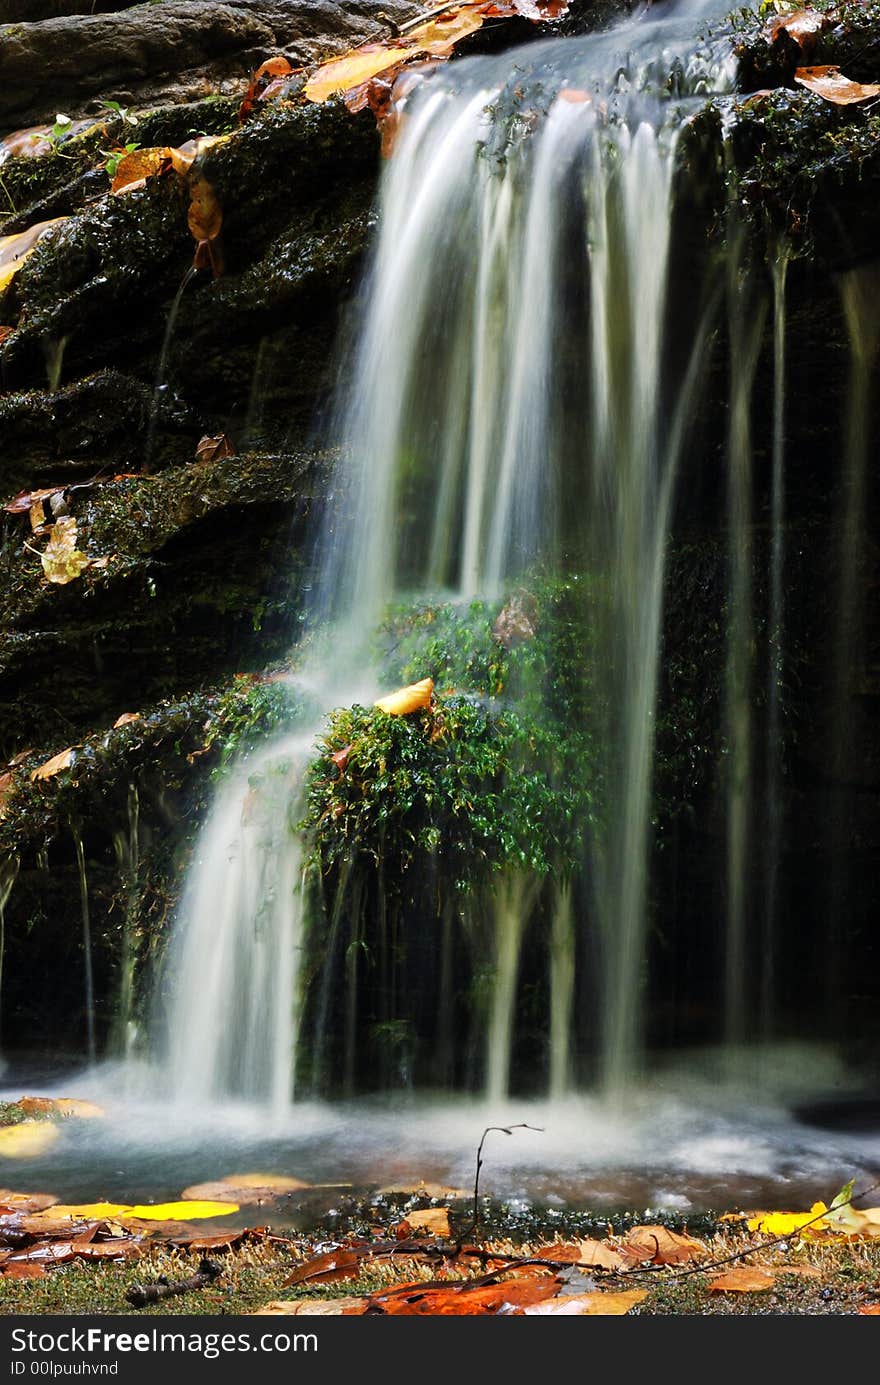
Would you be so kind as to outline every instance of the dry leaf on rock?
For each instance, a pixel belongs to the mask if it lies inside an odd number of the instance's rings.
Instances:
[[[764,1292],[772,1288],[775,1282],[775,1274],[751,1266],[737,1266],[710,1281],[708,1287],[710,1292],[735,1292],[739,1293]]]
[[[795,82],[833,104],[842,105],[858,104],[880,97],[880,84],[862,84],[845,78],[837,66],[800,67],[795,73]]]
[[[251,115],[258,104],[276,94],[282,88],[283,80],[294,72],[294,68],[286,57],[279,55],[262,63],[252,76],[239,110],[239,120],[243,122]]]
[[[539,1278],[519,1278],[489,1285],[452,1285],[440,1288],[416,1283],[371,1295],[368,1309],[391,1315],[492,1315],[512,1312],[556,1296],[560,1281],[554,1276]]]
[[[12,235],[0,238],[0,293],[5,289],[17,273],[21,266],[49,230],[69,219],[65,217],[57,217],[37,224],[25,231]]]
[[[647,1291],[640,1290],[617,1292],[598,1292],[565,1296],[558,1296],[548,1301],[525,1307],[522,1311],[523,1315],[625,1315],[635,1306],[647,1297]]]
[[[54,1194],[32,1193],[19,1193],[5,1189],[0,1189],[0,1212],[29,1214],[42,1212],[57,1203],[58,1199]]]
[[[200,439],[195,452],[195,459],[199,462],[212,462],[236,455],[236,451],[226,434],[212,435],[205,435]]]
[[[137,149],[126,154],[119,160],[111,185],[110,193],[118,195],[136,190],[144,186],[147,179],[156,175],[170,164],[171,151],[167,146]]]
[[[60,585],[64,585],[76,579],[91,561],[87,556],[76,548],[77,538],[77,520],[71,516],[65,516],[58,519],[52,529],[48,545],[40,556],[45,576],[49,582]]]
[[[634,1227],[628,1234],[621,1246],[621,1253],[628,1263],[650,1263],[660,1265],[673,1265],[698,1259],[707,1253],[705,1245],[700,1241],[672,1232],[660,1225]]]
[[[75,747],[68,747],[51,758],[32,771],[29,776],[31,783],[52,778],[60,772],[70,767],[74,757]]]

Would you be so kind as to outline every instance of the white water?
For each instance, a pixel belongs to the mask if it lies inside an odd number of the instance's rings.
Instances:
[[[499,595],[536,558],[550,566],[568,551],[586,555],[612,595],[606,629],[607,781],[613,786],[605,840],[590,847],[601,936],[601,1081],[618,1092],[638,1069],[641,1049],[653,749],[666,548],[679,462],[710,327],[703,322],[670,402],[662,386],[675,156],[683,122],[706,93],[730,87],[731,54],[695,42],[702,18],[720,6],[684,0],[665,13],[589,39],[542,43],[518,52],[513,76],[509,55],[454,65],[417,89],[382,186],[378,238],[356,345],[347,360],[339,432],[343,454],[319,549],[313,618],[333,618],[334,636],[306,669],[328,710],[357,676],[369,684],[369,640],[390,597],[442,589],[458,598]],[[165,972],[172,980],[167,1067],[180,1098],[243,1094],[279,1109],[291,1098],[300,1000],[297,979],[303,938],[302,843],[289,825],[300,814],[297,784],[269,772],[275,760],[295,762],[297,779],[318,729],[268,749],[224,784],[199,843]],[[494,981],[486,1038],[487,1087],[499,1101],[509,1088],[517,980],[532,891],[502,887],[496,916]],[[572,933],[584,925],[560,909],[552,951],[551,1085],[558,1094],[570,1077]],[[744,417],[752,374],[737,375],[731,455],[733,477],[748,466]],[[352,1069],[357,955],[347,976],[346,1069]],[[324,1035],[308,1036],[316,1074]],[[736,989],[743,968],[735,950],[729,969]],[[329,1014],[329,971],[317,1013]],[[743,842],[734,837],[731,857],[743,860]]]

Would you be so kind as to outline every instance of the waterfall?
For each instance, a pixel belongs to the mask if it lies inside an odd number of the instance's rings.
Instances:
[[[720,4],[683,0],[660,18],[644,15],[591,38],[543,41],[509,55],[455,63],[417,83],[381,187],[377,239],[358,307],[359,329],[343,363],[336,433],[342,455],[322,521],[309,616],[333,630],[300,671],[325,709],[374,693],[370,642],[391,598],[501,598],[536,562],[549,570],[585,564],[592,578],[583,616],[601,644],[599,706],[606,707],[602,772],[608,795],[603,831],[584,830],[583,869],[590,874],[599,936],[600,1082],[618,1093],[639,1069],[648,920],[654,751],[667,552],[679,469],[713,324],[712,304],[697,319],[678,365],[667,362],[670,266],[678,152],[686,124],[711,94],[730,91],[734,61],[726,45],[697,37],[702,19]],[[291,826],[302,815],[299,783],[320,721],[308,732],[254,755],[223,784],[196,850],[166,966],[168,1068],[180,1098],[244,1095],[281,1107],[291,1097],[297,1036],[315,1089],[322,1083],[332,1014],[339,1020],[345,1089],[355,1089],[361,979],[367,968],[360,899],[343,872],[327,918],[308,1025],[301,1025],[300,960],[308,930],[300,878],[308,848]],[[742,323],[737,335],[729,446],[733,561],[728,713],[734,750],[730,795],[731,946],[728,961],[728,1022],[733,1038],[741,1026],[743,904],[733,893],[745,852],[744,817],[750,757],[747,717],[749,402],[759,332]],[[515,872],[496,881],[492,919],[494,956],[484,1030],[487,1096],[499,1102],[510,1092],[523,950],[536,905],[536,881]],[[570,883],[553,882],[550,933],[549,1083],[556,1096],[570,1084],[575,941],[585,927]],[[440,908],[432,925],[441,930],[435,1071],[452,1072],[452,915]],[[384,1020],[395,1019],[393,942],[385,940],[377,965],[390,971]]]
[[[84,959],[84,995],[88,1059],[90,1064],[94,1064],[96,1057],[95,995],[89,898],[83,839],[80,830],[72,824],[71,829],[75,847],[80,895],[83,955]]]

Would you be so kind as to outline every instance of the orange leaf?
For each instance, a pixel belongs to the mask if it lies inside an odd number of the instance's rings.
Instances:
[[[560,1295],[548,1301],[525,1307],[522,1315],[625,1315],[635,1306],[647,1297],[647,1290],[633,1290],[618,1292],[596,1292],[577,1295]]]
[[[880,1315],[880,1303],[873,1303],[861,1306],[858,1310],[859,1315]]]
[[[118,195],[144,186],[147,179],[159,174],[168,163],[171,153],[169,147],[152,147],[133,151],[124,155],[118,163],[111,185],[111,193]]]
[[[370,1308],[389,1315],[480,1315],[495,1314],[529,1306],[555,1296],[560,1283],[554,1276],[541,1279],[517,1279],[496,1284],[473,1287],[451,1284],[447,1287],[439,1288],[415,1283],[372,1295],[369,1302]]]
[[[203,178],[196,178],[191,187],[191,199],[188,211],[188,225],[192,235],[196,241],[214,241],[219,234],[222,227],[222,212],[212,185]]]
[[[775,1282],[775,1274],[751,1266],[739,1266],[733,1268],[710,1282],[708,1286],[710,1292],[763,1292],[772,1288]]]
[[[434,684],[430,677],[415,683],[375,701],[374,706],[389,715],[406,715],[414,711],[429,708],[432,700]]]
[[[842,105],[856,104],[880,97],[880,84],[861,84],[844,77],[836,66],[799,67],[795,73],[795,82],[833,104]]]
[[[43,1266],[39,1264],[17,1261],[8,1261],[0,1267],[0,1273],[4,1277],[18,1279],[35,1279],[45,1277],[47,1272]]]
[[[277,56],[266,61],[254,72],[239,110],[239,120],[244,121],[252,114],[257,104],[265,100],[271,88],[275,88],[278,80],[290,74],[295,70],[285,56]]]
[[[30,255],[47,232],[68,218],[58,217],[36,224],[25,231],[4,237],[0,237],[0,291],[4,290],[18,271],[26,258]]]
[[[0,325],[0,345],[4,342],[17,330],[16,327],[5,325]]]

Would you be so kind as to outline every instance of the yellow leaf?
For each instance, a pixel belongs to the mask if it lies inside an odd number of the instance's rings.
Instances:
[[[58,1139],[58,1130],[52,1123],[45,1121],[34,1121],[26,1120],[16,1125],[0,1128],[0,1157],[16,1159],[26,1159],[39,1157]]]
[[[54,1104],[60,1115],[71,1118],[86,1119],[102,1118],[105,1114],[104,1110],[97,1104],[83,1099],[69,1098],[56,1098]]]
[[[27,230],[10,236],[0,238],[0,293],[6,288],[25,260],[32,252],[48,230],[66,220],[65,216],[38,223]]]
[[[430,677],[418,683],[406,687],[375,702],[374,706],[387,714],[399,716],[430,707],[435,683]]]
[[[48,760],[32,771],[29,777],[31,782],[49,779],[70,766],[75,748],[69,747]]]
[[[44,1212],[38,1213],[29,1218],[29,1222],[36,1227],[45,1222],[48,1227],[67,1220],[74,1222],[105,1220],[114,1217],[126,1209],[118,1204],[100,1202],[91,1204],[56,1204]]]
[[[748,1219],[748,1229],[772,1236],[785,1236],[793,1234],[811,1222],[811,1229],[823,1230],[827,1224],[822,1220],[813,1220],[820,1214],[828,1210],[825,1204],[820,1202],[813,1205],[810,1211],[802,1213],[778,1212],[757,1212]]]
[[[625,1315],[635,1306],[647,1297],[647,1290],[633,1290],[622,1292],[597,1292],[578,1295],[558,1296],[548,1301],[527,1306],[521,1310],[523,1315]]]
[[[307,100],[320,104],[325,102],[332,95],[347,91],[358,86],[401,62],[414,56],[413,47],[389,47],[383,44],[368,44],[351,53],[323,64],[306,84],[303,93]]]
[[[77,520],[71,516],[66,516],[57,520],[53,527],[47,547],[40,556],[45,576],[52,583],[63,585],[77,578],[90,563],[90,559],[76,548],[77,534]]]
[[[138,1205],[120,1209],[121,1213],[128,1219],[159,1221],[189,1221],[224,1216],[239,1211],[239,1205],[233,1202],[201,1201],[192,1200],[153,1205]]]

